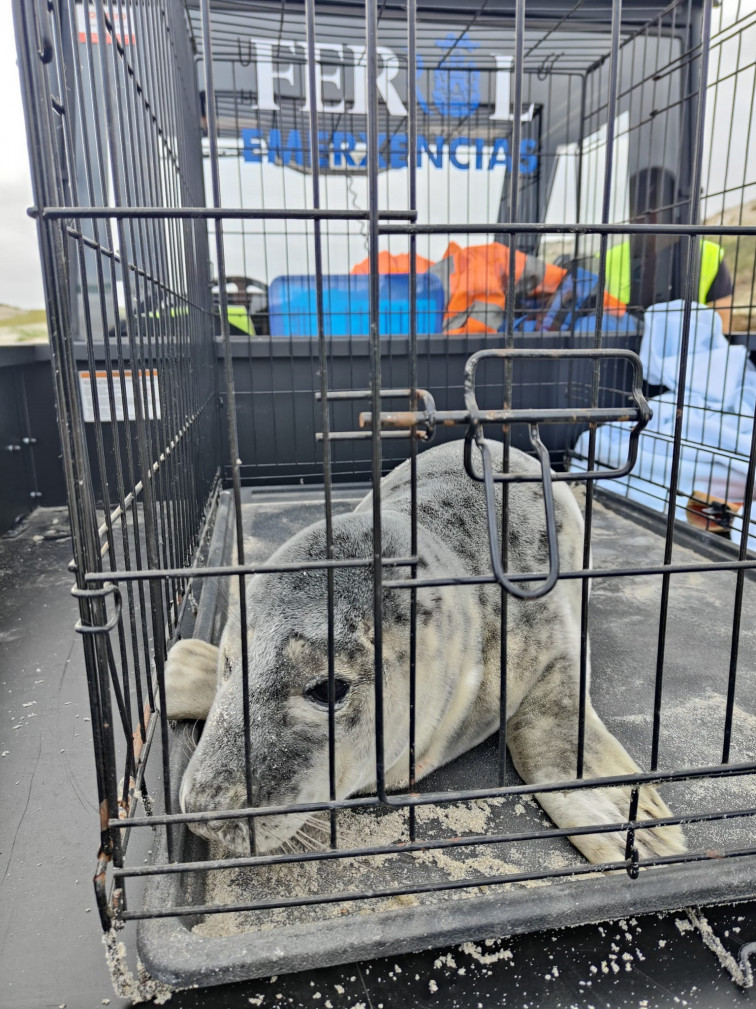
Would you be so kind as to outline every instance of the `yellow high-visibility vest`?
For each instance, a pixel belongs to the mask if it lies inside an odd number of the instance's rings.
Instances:
[[[629,305],[631,298],[631,265],[630,242],[627,240],[608,249],[606,259],[606,272],[605,285],[610,294],[624,303]],[[701,247],[698,301],[706,305],[709,290],[717,274],[725,252],[719,244],[700,238]]]
[[[229,322],[246,334],[250,336],[256,336],[255,329],[246,307],[243,305],[227,305],[227,317]]]

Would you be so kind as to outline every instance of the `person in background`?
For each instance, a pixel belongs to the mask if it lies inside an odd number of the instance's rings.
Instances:
[[[685,296],[685,276],[688,244],[675,235],[637,234],[607,249],[605,289],[616,298],[627,304],[629,310],[641,312],[651,305],[678,299]],[[715,309],[721,317],[724,334],[730,333],[734,289],[731,275],[724,258],[724,249],[717,243],[701,236],[699,240],[699,277],[694,296],[698,302]],[[675,188],[672,173],[660,168],[648,168],[636,173],[630,180],[630,203],[633,223],[656,224],[672,224],[675,205]]]

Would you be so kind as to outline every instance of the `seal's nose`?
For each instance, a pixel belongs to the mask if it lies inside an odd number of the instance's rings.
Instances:
[[[222,810],[235,810],[239,805],[232,796],[207,787],[203,783],[194,773],[190,765],[183,777],[179,793],[179,801],[182,812],[187,814],[210,812],[216,814]],[[187,824],[192,832],[212,842],[219,842],[233,854],[243,856],[251,854],[249,827],[246,820],[229,818],[205,820]]]
[[[212,840],[217,840],[229,851],[238,856],[246,856],[251,854],[250,834],[246,821],[242,820],[228,819],[230,820],[218,820],[210,821],[204,824]]]

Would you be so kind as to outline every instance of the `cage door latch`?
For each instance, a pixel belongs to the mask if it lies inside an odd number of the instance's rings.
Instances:
[[[545,580],[533,590],[526,589],[518,582],[510,579],[504,569],[498,535],[495,490],[495,478],[490,447],[483,436],[481,426],[470,425],[465,440],[464,457],[466,472],[474,479],[481,479],[475,472],[472,460],[472,443],[474,439],[481,455],[491,562],[494,576],[503,589],[517,598],[525,600],[539,598],[549,593],[556,583],[559,573],[559,560],[556,523],[549,454],[539,435],[537,425],[529,425],[529,437],[540,462],[546,525],[549,568]]]
[[[519,599],[536,599],[546,595],[555,585],[559,575],[559,563],[553,483],[560,480],[581,481],[618,478],[627,475],[635,466],[640,433],[653,416],[642,390],[643,376],[640,358],[634,352],[622,349],[553,349],[492,348],[479,351],[468,358],[465,365],[464,384],[465,410],[437,410],[431,392],[421,389],[390,389],[380,391],[381,398],[410,397],[410,410],[381,411],[377,426],[372,412],[362,412],[359,417],[359,431],[329,432],[329,440],[348,440],[374,437],[377,432],[380,438],[414,437],[430,441],[439,426],[463,425],[467,428],[464,457],[465,469],[471,478],[484,484],[492,567],[495,579],[507,592]],[[632,369],[632,385],[628,394],[631,402],[617,406],[513,408],[510,404],[501,409],[481,409],[476,398],[476,372],[481,361],[494,358],[503,360],[508,367],[522,360],[559,361],[563,359],[592,361],[597,370],[605,360],[625,360]],[[543,490],[549,565],[547,574],[534,574],[530,577],[507,575],[502,557],[497,528],[495,483],[541,483]],[[552,473],[548,451],[539,434],[539,424],[586,424],[593,429],[600,423],[630,422],[627,460],[616,468],[588,468],[584,471]],[[507,428],[514,424],[527,424],[531,443],[540,464],[540,473],[507,472],[494,469],[491,449],[484,436],[485,424],[496,424]],[[371,399],[371,390],[328,392],[328,401]],[[473,441],[481,454],[482,473],[476,472],[472,450]],[[522,583],[539,582],[535,589],[524,588]]]
[[[497,348],[480,351],[469,358],[465,368],[465,403],[468,426],[465,442],[464,462],[466,471],[471,478],[484,483],[491,562],[494,576],[503,589],[515,597],[524,600],[540,599],[553,589],[559,575],[559,558],[553,488],[553,481],[561,479],[581,480],[619,477],[629,472],[635,463],[639,433],[653,416],[642,391],[642,368],[640,360],[634,353],[622,350],[560,350],[552,351]],[[507,360],[546,357],[588,358],[595,360],[597,368],[602,358],[623,358],[629,361],[633,370],[632,406],[620,408],[548,409],[525,409],[481,410],[476,399],[475,380],[478,364],[482,359],[499,358]],[[543,490],[548,556],[548,573],[537,576],[540,583],[535,589],[524,589],[521,584],[528,580],[521,576],[515,581],[505,571],[498,537],[495,486],[495,482],[540,482]],[[539,436],[539,423],[568,422],[584,422],[595,425],[603,421],[635,421],[629,440],[628,461],[615,470],[591,470],[580,473],[551,473],[549,452]],[[491,450],[484,436],[483,424],[494,422],[507,426],[513,423],[527,423],[530,441],[540,464],[540,476],[506,472],[494,472]],[[473,440],[481,453],[482,476],[475,471],[472,455]]]

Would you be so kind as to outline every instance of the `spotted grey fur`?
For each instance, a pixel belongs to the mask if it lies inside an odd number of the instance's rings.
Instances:
[[[306,691],[327,677],[327,575],[324,569],[254,576],[248,585],[249,707],[253,804],[277,806],[328,800],[328,711],[313,702]],[[425,587],[417,591],[417,690],[416,755],[418,779],[465,752],[499,728],[501,590],[495,585]],[[575,777],[578,721],[581,581],[565,580],[543,599],[508,602],[507,740],[514,765],[527,783],[566,781]],[[178,642],[169,653],[166,676],[169,717],[207,718],[204,730],[181,783],[181,806],[187,813],[247,806],[239,619],[230,618],[219,649],[191,640]],[[337,569],[334,574],[335,675],[350,687],[336,711],[336,796],[342,798],[375,790],[375,735],[372,568]],[[461,441],[428,450],[418,457],[418,576],[487,575],[491,570],[482,485],[464,473]],[[384,590],[383,625],[385,760],[387,786],[401,789],[407,780],[410,602],[407,590]],[[509,485],[509,571],[545,570],[548,562],[541,488],[535,483]],[[538,801],[560,828],[626,821],[629,807],[628,787],[537,793]],[[383,556],[410,555],[410,470],[406,462],[381,481]],[[584,776],[599,777],[638,772],[638,766],[586,701]],[[372,558],[372,499],[369,494],[353,512],[333,519],[333,553],[336,558]],[[564,483],[554,484],[561,570],[582,567],[583,521],[576,499]],[[270,563],[311,561],[326,557],[325,524],[321,521],[299,532],[274,553]],[[283,846],[308,820],[304,812],[256,818],[256,848],[261,853]],[[592,863],[624,859],[624,833],[573,835],[572,842]],[[639,830],[635,837],[641,856],[673,854],[685,850],[679,827]],[[240,854],[248,852],[248,831],[239,821],[219,820],[192,827]],[[639,820],[671,815],[653,786],[640,789]],[[537,471],[535,461],[513,449],[510,464],[513,472]],[[408,576],[406,567],[383,567],[384,582]],[[500,527],[502,495],[499,485],[497,501]]]

